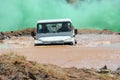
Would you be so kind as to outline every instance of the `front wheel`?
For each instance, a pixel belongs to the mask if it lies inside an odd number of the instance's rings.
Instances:
[[[39,46],[36,44],[34,44],[34,46]]]
[[[40,46],[40,44],[34,44],[34,46]]]
[[[77,44],[75,42],[71,42],[68,44],[75,46]]]
[[[74,47],[77,43],[76,39],[75,41],[71,42],[70,45],[74,45]]]
[[[77,41],[75,39],[75,44],[77,44]]]

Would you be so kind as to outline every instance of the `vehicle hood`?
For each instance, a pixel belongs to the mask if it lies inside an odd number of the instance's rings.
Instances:
[[[44,41],[63,41],[67,39],[70,39],[72,37],[70,36],[54,36],[50,37],[42,37],[37,40]]]

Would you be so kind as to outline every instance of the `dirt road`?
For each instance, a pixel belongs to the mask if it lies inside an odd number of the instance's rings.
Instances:
[[[4,41],[0,46],[0,52],[1,54],[11,52],[17,53],[17,54],[26,56],[28,60],[36,61],[40,63],[49,64],[53,64],[58,65],[62,67],[74,67],[72,66],[79,68],[96,68],[98,69],[106,65],[111,69],[113,69],[113,70],[119,67],[120,65],[120,36],[118,35],[107,35],[86,34],[82,35],[78,35],[76,36],[78,43],[76,46],[60,45],[41,46],[35,47],[33,46],[33,42],[34,42],[33,38],[32,38],[28,36],[16,38],[17,37],[10,38],[12,39],[4,40]]]

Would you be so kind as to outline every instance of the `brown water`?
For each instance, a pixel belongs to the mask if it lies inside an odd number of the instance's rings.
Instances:
[[[58,45],[42,46],[34,47],[33,45],[34,41],[33,38],[29,37],[18,37],[20,38],[13,37],[12,39],[8,40],[4,40],[4,43],[1,43],[0,50],[1,55],[3,53],[14,52],[18,54],[26,56],[28,60],[36,61],[40,63],[49,64],[53,64],[58,65],[62,67],[71,67],[73,66],[79,68],[84,68],[82,67],[89,68],[95,68],[100,69],[98,68],[105,66],[103,65],[107,65],[110,69],[115,69],[119,67],[120,65],[120,36],[118,35],[107,35],[86,34],[82,35],[78,35],[76,36],[78,43],[76,46],[62,45]]]

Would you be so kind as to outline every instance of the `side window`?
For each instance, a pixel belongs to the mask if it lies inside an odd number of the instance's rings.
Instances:
[[[68,29],[68,31],[71,31],[72,30],[71,23],[67,23]]]
[[[39,26],[39,30],[41,30],[42,29],[42,25],[40,24]]]
[[[42,26],[43,25],[39,24],[37,26],[37,33],[39,33],[42,28]]]
[[[71,25],[69,22],[68,24],[69,28]]]
[[[71,23],[68,23],[68,29],[71,30]]]

